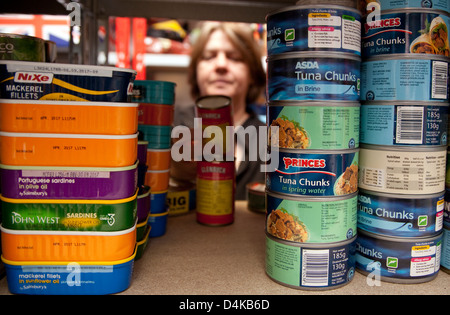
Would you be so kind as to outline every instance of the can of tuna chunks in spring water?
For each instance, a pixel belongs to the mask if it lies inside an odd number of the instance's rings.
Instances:
[[[448,118],[449,104],[437,102],[403,101],[391,102],[373,101],[364,103],[361,107],[361,119],[360,142],[366,144],[410,147],[425,146],[423,147],[445,146],[448,142]]]
[[[335,5],[327,5],[314,3],[314,6],[290,6],[271,13],[266,16],[267,28],[267,50],[269,55],[298,51],[311,51],[347,52],[360,56],[361,54],[361,15],[357,10],[353,8]]]
[[[450,69],[449,64],[450,58],[441,56],[426,54],[393,54],[375,57],[365,60],[361,64],[361,100],[374,101],[421,101],[448,102],[449,98],[449,91],[448,86]]]
[[[360,95],[360,72],[361,58],[353,54],[345,53],[316,52],[312,53],[308,52],[301,52],[299,53],[287,53],[271,56],[267,58],[267,101],[274,101],[280,100],[287,101],[312,100],[332,100],[359,101]]]
[[[275,147],[294,149],[329,150],[352,149],[359,147],[360,119],[360,106],[359,102],[334,101],[325,102],[309,101],[286,103],[279,101],[275,101],[268,104],[267,110],[268,124],[271,127],[279,127],[278,138],[271,138],[271,145]]]
[[[358,196],[358,228],[365,231],[380,235],[398,237],[429,237],[442,231],[444,219],[444,192],[436,194],[424,195],[398,195],[374,192],[360,189]]]
[[[353,279],[355,271],[356,236],[343,242],[319,244],[306,244],[290,242],[277,239],[266,233],[266,255],[265,259],[266,273],[271,279],[280,284],[291,288],[309,290],[327,290],[339,288],[349,283]]]
[[[207,225],[224,225],[233,223],[234,219],[235,173],[235,166],[234,161],[214,161],[210,162],[206,161],[199,161],[197,164],[197,177],[196,210],[197,222]]]
[[[442,243],[442,232],[434,236],[422,238],[397,238],[378,235],[359,230],[356,242],[356,269],[362,273],[373,275],[383,281],[398,283],[421,283],[430,281],[436,277],[439,271],[440,266]]]
[[[363,145],[362,143],[359,156],[359,179],[358,186],[359,188],[373,191],[397,194],[419,195],[428,194],[436,194],[444,191],[445,187],[446,159],[446,146],[442,146],[430,148],[426,147],[415,147],[414,149],[395,146],[387,146]]]
[[[324,197],[348,195],[356,192],[358,188],[358,165],[359,149],[339,150],[316,150],[312,151],[306,150],[299,150],[279,149],[279,163],[277,169],[272,172],[266,172],[266,185],[267,189],[273,192],[291,196],[320,196]]]
[[[341,242],[352,238],[356,235],[357,221],[357,194],[332,198],[310,197],[289,197],[266,191],[266,232],[277,239],[299,243],[318,244]]]

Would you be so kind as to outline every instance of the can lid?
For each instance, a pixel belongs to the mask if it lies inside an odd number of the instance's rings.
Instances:
[[[199,108],[210,109],[216,109],[231,105],[231,98],[227,96],[221,95],[210,95],[208,96],[201,97],[197,99],[196,104]]]
[[[158,104],[173,105],[175,96],[175,91],[176,83],[167,81],[145,80],[134,80],[132,102],[141,102],[154,104]]]

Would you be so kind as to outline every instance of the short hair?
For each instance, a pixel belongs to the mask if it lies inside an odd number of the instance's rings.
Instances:
[[[253,37],[252,29],[247,25],[243,23],[225,22],[205,22],[202,26],[199,34],[192,47],[190,64],[188,70],[188,81],[191,86],[191,96],[196,100],[200,95],[200,91],[197,82],[197,66],[202,56],[203,51],[208,41],[210,36],[214,31],[219,30],[223,31],[232,43],[242,55],[244,61],[248,66],[251,80],[248,92],[246,98],[246,104],[253,104],[260,96],[265,87],[266,79],[266,75],[262,63],[261,47]]]

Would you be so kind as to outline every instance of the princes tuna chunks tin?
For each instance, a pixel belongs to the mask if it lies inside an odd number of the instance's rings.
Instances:
[[[396,195],[369,191],[360,189],[358,196],[358,228],[365,231],[386,236],[401,237],[428,237],[436,234],[442,231],[444,214],[444,193],[425,195]]]
[[[332,198],[310,197],[312,198],[285,196],[266,191],[266,232],[276,238],[283,240],[301,243],[331,243],[344,241],[353,237],[356,235],[357,220],[357,194]]]
[[[400,283],[421,283],[429,281],[436,277],[440,268],[440,263],[442,243],[442,232],[435,236],[423,238],[396,238],[377,235],[359,230],[356,242],[356,268],[362,273],[377,277],[382,281]]]
[[[412,150],[407,150],[403,147],[393,146],[362,145],[359,154],[359,180],[358,184],[359,188],[380,192],[399,194],[433,194],[442,192],[445,188],[446,158],[446,146],[442,146],[430,148],[426,147],[416,147]]]
[[[355,271],[356,236],[353,238],[340,243],[312,244],[305,244],[283,241],[266,234],[266,255],[265,259],[266,273],[272,280],[282,285],[297,289],[314,290],[326,290],[339,288],[347,284],[353,279]]]
[[[438,10],[442,10],[450,13],[450,2],[446,0],[390,0],[360,0],[357,4],[362,14],[371,13],[372,11],[372,7],[376,6],[383,10],[399,9],[412,8],[422,8]]]
[[[402,101],[392,102],[374,101],[372,102],[365,102],[361,107],[361,126],[360,135],[361,143],[379,145],[414,146],[438,146],[447,145],[448,141],[448,116],[449,104],[437,102],[406,102]]]
[[[268,55],[297,51],[319,51],[348,52],[361,56],[361,20],[361,14],[354,8],[332,5],[317,5],[311,6],[294,6],[285,8],[269,14],[266,18],[267,24],[267,47]]]
[[[309,101],[294,103],[285,103],[276,101],[268,104],[268,123],[270,127],[279,127],[278,138],[271,138],[271,142],[272,146],[283,148],[322,150],[330,150],[351,149],[359,146],[360,106],[359,102],[342,102],[338,101],[328,102],[319,102]]]
[[[359,101],[360,97],[360,70],[361,62],[360,57],[347,53],[314,52],[314,54],[301,52],[299,53],[287,53],[268,57],[267,62],[268,67],[267,74],[267,99],[270,101],[282,100],[286,101],[311,100],[334,100]]]
[[[352,194],[358,190],[358,158],[359,149],[328,151],[311,151],[280,149],[279,154],[279,164],[275,171],[266,173],[266,186],[270,191],[287,195],[302,196],[335,196]]]
[[[402,100],[421,101],[436,101],[447,102],[449,99],[449,91],[448,87],[449,79],[449,58],[433,55],[392,54],[380,57],[369,58],[361,63],[361,100],[394,101]]]
[[[380,55],[401,53],[414,54],[429,54],[449,56],[449,43],[448,28],[450,21],[450,17],[448,12],[422,8],[423,9],[408,9],[381,11],[378,18],[369,14],[363,19],[362,42],[362,57],[367,58],[373,56]]]

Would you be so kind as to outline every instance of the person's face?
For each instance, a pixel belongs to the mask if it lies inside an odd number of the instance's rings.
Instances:
[[[215,30],[211,35],[204,49],[203,53],[197,66],[197,82],[202,96],[209,95],[223,95],[228,96],[234,99],[238,98],[244,101],[249,87],[250,79],[250,75],[248,66],[244,61],[242,55],[234,46],[222,30]]]

